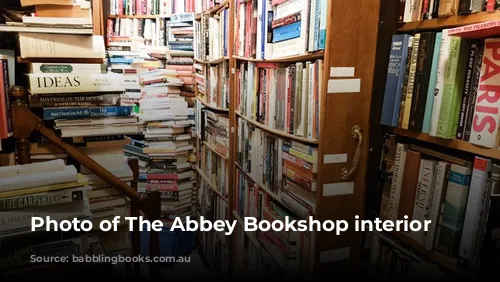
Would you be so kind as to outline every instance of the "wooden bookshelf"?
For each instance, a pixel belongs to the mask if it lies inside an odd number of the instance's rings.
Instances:
[[[224,58],[215,59],[217,60],[206,61],[198,59],[195,59],[195,61],[199,63],[204,64],[212,65],[221,63],[225,61],[227,61],[230,59],[227,57],[222,57]]]
[[[209,143],[205,141],[204,140],[203,145],[204,145],[224,160],[228,160],[230,156],[222,154],[218,151],[217,152],[216,147]]]
[[[466,15],[459,15],[453,16],[420,21],[405,23],[401,24],[400,28],[398,30],[401,32],[409,32],[429,30],[437,30],[454,27],[478,23],[495,20],[500,20],[500,12],[499,10],[491,12],[482,12],[474,14]]]
[[[108,15],[108,18],[119,19],[149,19],[170,18],[170,16],[160,15]]]
[[[222,112],[229,112],[229,109],[226,109],[214,106],[208,103],[202,98],[199,96],[195,97],[206,107],[215,111]]]
[[[255,126],[269,133],[288,139],[294,140],[305,143],[312,144],[318,144],[318,140],[316,139],[310,139],[298,136],[284,132],[279,130],[273,129],[261,123],[240,114],[239,111],[235,111],[235,114],[249,122]]]
[[[202,179],[209,185],[213,192],[217,194],[223,201],[228,202],[228,200],[218,189],[210,180],[208,176],[197,166],[196,165],[195,169]]]
[[[280,58],[264,60],[260,59],[249,58],[238,56],[232,56],[237,60],[242,61],[255,62],[259,62],[280,63],[292,63],[297,62],[310,61],[324,58],[324,51],[315,51],[317,52],[312,52],[307,54]]]
[[[494,159],[500,160],[500,149],[494,149],[478,146],[462,140],[450,139],[444,139],[436,137],[430,136],[424,133],[414,132],[398,128],[394,128],[392,132],[398,135],[437,145],[461,151]]]

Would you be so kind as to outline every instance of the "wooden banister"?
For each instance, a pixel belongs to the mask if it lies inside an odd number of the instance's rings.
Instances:
[[[76,161],[126,196],[131,200],[131,216],[135,217],[139,216],[139,209],[145,212],[150,221],[159,220],[161,212],[161,198],[159,192],[151,192],[146,195],[140,194],[137,190],[138,168],[138,164],[137,160],[128,162],[134,174],[132,185],[136,188],[131,187],[74,146],[65,142],[51,129],[45,126],[42,120],[29,109],[25,101],[26,97],[24,88],[20,86],[13,86],[11,89],[11,96],[14,100],[11,104],[11,109],[13,136],[16,140],[16,147],[19,164],[26,164],[31,163],[29,138],[34,131],[38,131],[43,136],[70,156]],[[160,257],[159,236],[158,232],[150,231],[150,257]],[[140,238],[139,227],[136,220],[132,234],[132,240],[134,256],[139,254]],[[160,277],[161,269],[158,263],[151,263],[149,273],[151,277]],[[139,269],[137,264],[136,274],[139,274]]]

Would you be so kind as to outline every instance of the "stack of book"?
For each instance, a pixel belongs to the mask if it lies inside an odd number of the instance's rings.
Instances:
[[[323,59],[310,62],[301,62],[289,64],[250,63],[241,63],[236,73],[236,92],[239,97],[237,107],[240,115],[263,124],[268,127],[290,134],[313,140],[318,139],[320,132],[320,118],[318,113],[321,108],[319,94],[324,83],[322,78],[323,70]]]
[[[193,48],[193,39],[194,29],[193,24],[194,18],[194,14],[190,13],[186,13],[182,14],[178,14],[172,15],[168,24],[167,37],[168,45],[170,50],[166,63],[168,68],[175,68],[178,72],[179,78],[183,81],[182,92],[182,96],[187,97],[194,97],[194,85],[193,68],[192,70],[194,53]],[[183,68],[179,66],[188,66],[191,68]]]
[[[92,12],[90,0],[60,0],[42,4],[38,1],[25,0],[27,1],[21,1],[22,8],[15,7],[2,10],[7,23],[0,25],[0,31],[27,32],[69,33],[72,34],[93,34],[92,21]]]
[[[193,159],[193,147],[190,129],[193,123],[192,117],[194,113],[193,109],[189,108],[186,99],[180,95],[182,83],[174,70],[165,69],[142,73],[140,79],[142,84],[148,84],[147,89],[155,89],[146,93],[140,101],[140,119],[144,124],[144,140],[134,140],[132,145],[127,147],[130,153],[134,153],[144,161],[139,186],[141,192],[160,190],[162,194],[162,217],[167,221],[172,221],[176,216],[184,217],[191,214],[192,195],[195,176],[190,164]]]
[[[298,55],[302,55],[306,53],[325,49],[326,31],[327,0],[276,0],[270,1],[252,0],[250,1],[240,1],[236,6],[236,17],[237,19],[235,29],[235,54],[242,57],[262,59],[268,59]]]
[[[136,105],[141,96],[141,85],[139,81],[139,75],[141,72],[164,68],[167,49],[163,46],[152,46],[147,44],[142,38],[112,36],[107,38],[107,50],[110,64],[109,71],[116,73],[123,74],[125,92],[121,97],[121,104]]]
[[[226,114],[222,114],[216,113],[207,109],[203,112],[205,113],[204,119],[205,123],[204,134],[205,145],[209,147],[214,151],[219,154],[227,158],[229,157],[229,119]]]
[[[0,232],[4,237],[19,233],[31,232],[31,216],[37,216],[42,217],[49,216],[54,220],[58,221],[75,218],[91,218],[87,193],[88,181],[79,173],[74,165],[66,165],[63,160],[53,160],[45,162],[35,163],[27,165],[0,167],[0,208],[2,215],[0,222]]]
[[[102,62],[105,56],[104,41],[102,36],[20,33],[19,37],[21,57],[29,59],[29,73],[27,74],[29,83],[29,107],[42,117],[47,126],[52,126],[64,141],[78,147],[84,153],[113,174],[125,181],[132,180],[132,172],[125,161],[122,147],[131,141],[124,135],[139,133],[137,118],[132,115],[132,106],[120,106],[120,96],[124,90],[123,75],[104,72]],[[126,198],[85,167],[78,165],[80,173],[93,189],[89,209],[93,212],[96,224],[103,219],[118,215],[127,217],[128,211]],[[61,63],[44,63],[40,58],[56,58]],[[32,145],[32,151],[45,152],[39,148]],[[39,46],[44,48],[33,49],[27,46]]]

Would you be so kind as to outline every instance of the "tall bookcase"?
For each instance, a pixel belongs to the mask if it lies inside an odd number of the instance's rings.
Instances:
[[[492,247],[497,239],[490,230],[498,227],[498,192],[488,190],[489,183],[494,182],[492,164],[498,164],[500,159],[498,147],[492,148],[476,145],[464,136],[466,131],[467,115],[474,114],[477,109],[471,108],[467,110],[464,128],[452,133],[451,137],[443,138],[437,137],[429,128],[420,130],[405,129],[399,124],[389,126],[381,118],[384,114],[383,105],[384,95],[383,91],[374,92],[371,115],[372,123],[371,145],[373,149],[370,162],[368,180],[372,182],[388,172],[391,152],[389,141],[408,145],[408,151],[418,152],[422,159],[442,161],[454,164],[462,162],[462,166],[470,168],[471,182],[464,185],[466,205],[462,202],[457,209],[463,209],[463,216],[457,216],[458,232],[440,241],[439,232],[434,233],[431,245],[425,245],[403,232],[375,232],[372,256],[375,260],[374,265],[383,265],[384,258],[379,254],[392,252],[393,260],[404,259],[421,265],[424,272],[432,278],[437,268],[444,278],[461,278],[468,281],[485,278],[498,271],[498,248]],[[385,18],[383,32],[379,33],[379,48],[377,56],[378,71],[374,75],[375,82],[381,89],[385,89],[388,67],[398,58],[393,53],[393,43],[398,41],[391,36],[405,34],[411,36],[436,33],[455,28],[455,32],[460,31],[461,27],[468,26],[465,30],[476,32],[482,28],[471,25],[500,20],[500,14],[497,7],[490,11],[484,11],[492,8],[479,6],[478,11],[467,11],[467,5],[458,6],[467,1],[455,1],[458,8],[448,16],[428,18],[403,22],[404,0],[400,3],[386,3],[381,18]],[[469,49],[459,53],[457,61],[468,60],[475,75],[479,75],[484,62],[477,59],[479,52],[484,57],[480,47],[469,47],[475,45],[480,46],[485,38],[498,37],[498,32],[490,33],[486,32],[478,36],[457,36]],[[459,97],[474,97],[474,104],[481,91],[475,77],[463,71],[456,74],[465,76],[464,81],[470,77],[471,88],[463,87]],[[391,180],[383,178],[378,187],[378,201],[382,193],[382,202],[379,207],[375,204],[372,211],[375,216],[385,217],[384,211],[389,209],[384,208],[384,187],[388,182],[392,192]],[[431,60],[441,62],[444,43],[435,43],[434,50],[438,45],[441,53],[429,56]],[[473,211],[478,204],[481,212],[476,212],[477,220],[470,220],[469,205]],[[438,206],[444,210],[450,201],[445,194]],[[458,240],[457,244],[449,248],[442,247],[442,241],[454,242]],[[389,269],[378,269],[379,275],[388,275],[393,270]],[[431,85],[427,94],[431,93],[435,95],[440,86],[436,84],[434,89]],[[442,213],[438,213],[440,217],[437,224],[447,224]],[[475,238],[473,243],[468,244],[468,240],[462,241],[464,236]],[[389,136],[384,146],[380,142],[383,135]],[[455,87],[466,85],[457,79],[454,83]],[[432,111],[436,109],[435,97],[430,105]],[[446,178],[449,183],[442,189],[449,189],[451,178]],[[468,108],[464,104],[461,99],[457,106]],[[423,103],[426,110],[430,103]],[[480,190],[484,188],[484,194],[478,194]],[[386,90],[385,95],[394,92]],[[482,1],[485,4],[493,1]],[[482,177],[485,182],[478,181]],[[481,1],[471,1],[476,4]],[[472,56],[474,62],[470,64]],[[425,240],[430,232],[425,235]]]
[[[227,37],[229,44],[227,56],[213,61],[201,60],[197,62],[206,65],[219,64],[224,61],[229,60],[229,109],[222,108],[218,105],[212,105],[199,95],[200,102],[206,109],[228,113],[230,138],[228,165],[228,173],[230,178],[228,204],[228,219],[240,222],[239,229],[243,220],[237,210],[239,198],[238,191],[240,175],[254,187],[257,194],[288,209],[278,190],[271,189],[250,173],[246,173],[238,161],[239,119],[265,136],[314,147],[317,170],[315,177],[314,209],[307,214],[322,222],[326,220],[346,220],[352,225],[356,215],[364,218],[365,181],[367,160],[370,110],[372,91],[374,64],[377,45],[379,1],[345,1],[335,0],[327,1],[326,9],[321,9],[326,20],[325,44],[324,49],[310,52],[306,51],[292,56],[275,56],[258,59],[237,53],[237,9],[246,1],[232,0],[223,1],[196,15],[196,19],[215,14],[226,7],[229,11],[229,27]],[[317,92],[318,136],[314,138],[294,135],[256,120],[240,111],[238,70],[241,64],[252,64],[269,68],[276,66],[283,68],[299,63],[316,62],[319,59],[323,67],[323,71],[317,72],[321,87]],[[300,251],[295,274],[319,276],[333,273],[352,273],[361,266],[361,258],[363,234],[350,229],[337,236],[331,232],[301,233],[307,246],[297,246]],[[253,245],[254,255],[260,257],[264,263],[283,268],[254,232],[246,232],[243,236],[235,232],[229,239],[229,272],[242,273],[239,265],[235,263],[242,254],[236,252],[243,246],[238,244],[242,238],[244,246]],[[274,1],[253,1],[257,4],[271,5]],[[284,273],[294,273],[285,268]],[[267,154],[257,155],[264,158]]]

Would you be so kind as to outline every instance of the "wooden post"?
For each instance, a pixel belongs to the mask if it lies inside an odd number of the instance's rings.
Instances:
[[[29,109],[24,100],[24,96],[25,92],[23,87],[17,86],[12,86],[10,93],[13,99],[12,106],[12,124],[14,137],[16,140],[17,162],[19,164],[27,164],[31,163],[29,138],[31,134],[31,130],[25,130],[25,127],[23,125],[23,119],[19,117],[19,113]]]
[[[141,243],[140,238],[139,223],[136,219],[133,224],[133,231],[131,232],[132,242],[132,246],[133,256],[137,257],[140,255]],[[137,182],[139,173],[139,169],[138,160],[134,158],[130,158],[132,159],[128,159],[128,164],[131,169],[133,173],[133,179],[131,182],[131,187],[137,192]],[[132,200],[131,205],[131,217],[140,217],[140,212],[138,202]],[[136,277],[140,277],[140,263],[137,261],[134,265],[134,272]]]

